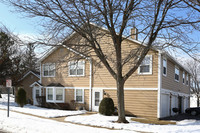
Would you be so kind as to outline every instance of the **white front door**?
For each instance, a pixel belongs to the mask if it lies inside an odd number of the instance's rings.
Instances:
[[[35,97],[41,96],[41,88],[36,86],[34,86],[33,89],[33,105],[38,105],[37,98]]]
[[[97,111],[98,113],[99,109],[99,106],[101,101],[103,97],[103,90],[93,90],[93,100],[92,105],[93,103],[92,110],[93,111]]]

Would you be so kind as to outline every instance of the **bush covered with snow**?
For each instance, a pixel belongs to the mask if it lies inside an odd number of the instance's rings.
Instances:
[[[109,116],[113,114],[114,112],[114,103],[112,99],[110,98],[104,98],[101,102],[99,108],[99,113],[104,115]]]
[[[22,108],[26,103],[26,91],[22,88],[20,88],[17,93],[16,101]]]

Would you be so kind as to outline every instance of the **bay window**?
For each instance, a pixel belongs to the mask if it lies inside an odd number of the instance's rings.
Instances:
[[[63,89],[57,88],[56,91],[56,101],[62,101],[63,99]]]
[[[53,101],[53,88],[47,88],[47,100],[51,101],[52,99]]]
[[[46,93],[47,91],[46,96],[46,101],[48,102],[59,103],[63,103],[64,101],[64,95],[65,97],[64,91],[65,93],[64,88],[60,87],[49,87],[47,88],[46,89]]]

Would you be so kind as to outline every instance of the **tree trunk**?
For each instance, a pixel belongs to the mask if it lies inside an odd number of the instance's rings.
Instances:
[[[122,78],[118,78],[117,81],[117,89],[118,103],[118,118],[117,122],[120,123],[130,123],[126,120],[125,116],[125,112],[124,97],[124,82]]]
[[[199,107],[199,101],[200,103],[199,99],[199,96],[197,96],[197,107]]]

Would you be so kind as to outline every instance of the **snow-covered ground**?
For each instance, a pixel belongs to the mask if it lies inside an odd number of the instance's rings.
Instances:
[[[193,133],[199,133],[200,131],[200,121],[192,120],[186,120],[178,122],[177,121],[177,125],[157,125],[145,124],[129,120],[131,119],[131,117],[127,117],[127,120],[131,123],[127,124],[123,124],[115,123],[112,122],[117,120],[117,116],[105,116],[98,114],[93,114],[95,115],[83,116],[71,116],[66,118],[65,121],[69,121],[70,122],[96,126],[112,128],[119,129],[136,131],[147,132],[160,132],[164,133],[169,132],[178,133],[182,132]]]
[[[170,132],[177,133],[184,132],[191,133],[189,132],[196,133],[200,133],[200,121],[192,120],[186,120],[178,122],[176,125],[159,125],[145,124],[133,121],[131,121],[131,117],[127,117],[127,119],[130,123],[126,124],[114,123],[113,121],[117,121],[117,116],[104,116],[99,114],[89,115],[77,115],[85,112],[83,111],[64,111],[60,110],[50,109],[41,108],[30,105],[26,105],[24,108],[18,107],[13,98],[11,98],[11,110],[17,111],[19,112],[31,114],[44,117],[48,117],[69,116],[64,120],[69,122],[101,127],[105,127],[105,128],[98,128],[86,126],[77,125],[69,123],[60,122],[48,119],[39,118],[34,116],[27,115],[14,112],[10,111],[10,116],[8,119],[6,110],[0,110],[0,131],[2,130],[8,132],[17,132],[24,133],[22,132],[34,133],[32,132],[44,133],[48,132],[49,133],[57,131],[57,133],[62,132],[74,133],[78,132],[97,133],[117,133],[121,132],[126,133],[130,133],[128,132],[134,133],[135,131],[144,132],[164,132],[162,133]],[[3,96],[3,98],[0,98],[0,109],[7,109],[7,96]],[[114,130],[104,129],[107,127],[108,128],[118,129]],[[75,114],[77,116],[70,116]]]
[[[7,118],[7,112],[3,110],[0,110],[0,131],[2,130],[6,132],[17,133],[60,133],[66,132],[67,133],[122,133],[120,132],[127,133],[135,133],[131,131],[122,130],[124,131],[118,130],[112,130],[101,128],[97,128],[85,126],[77,125],[68,123],[53,121],[55,120],[51,120],[39,118],[32,116],[22,114],[13,112],[11,113],[9,118]]]
[[[43,108],[31,105],[26,105],[22,108],[17,105],[14,101],[14,99],[11,94],[10,101],[10,110],[15,111],[31,114],[35,115],[49,118],[54,117],[66,116],[73,115],[82,114],[86,112],[86,111],[82,110],[84,111],[75,111],[63,110],[51,109]],[[7,94],[2,94],[2,98],[0,98],[0,109],[7,109]]]

